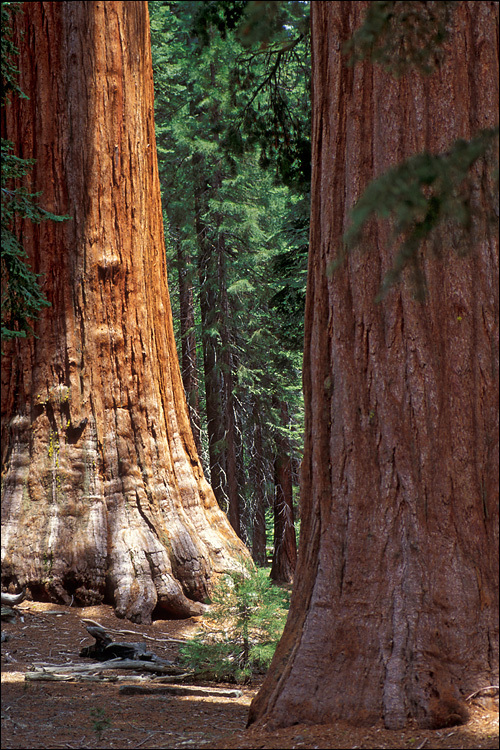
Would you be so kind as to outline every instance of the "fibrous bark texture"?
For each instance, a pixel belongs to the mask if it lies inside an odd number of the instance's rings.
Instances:
[[[304,384],[306,423],[301,489],[302,522],[298,563],[288,622],[263,686],[251,707],[249,721],[272,727],[343,720],[371,724],[382,718],[388,728],[402,727],[411,716],[422,726],[439,727],[464,721],[463,695],[498,680],[498,246],[495,232],[472,237],[469,255],[457,258],[451,245],[442,260],[426,254],[422,257],[429,293],[425,304],[415,301],[406,281],[393,289],[379,306],[374,300],[393,259],[387,229],[381,222],[372,228],[366,253],[353,252],[336,272],[328,273],[340,249],[351,206],[370,180],[417,151],[443,152],[456,138],[470,138],[483,128],[494,126],[498,113],[497,3],[458,2],[442,68],[428,78],[413,73],[396,80],[366,61],[348,69],[342,58],[342,45],[359,25],[365,2],[313,2],[312,7],[312,41],[313,167],[310,258],[305,325]]]
[[[34,596],[92,605],[105,599],[114,603],[118,614],[138,621],[158,615],[185,617],[201,611],[214,574],[234,567],[236,555],[249,555],[220,510],[204,477],[192,436],[175,346],[168,291],[153,115],[153,87],[147,2],[38,2],[23,4],[23,12],[16,16],[16,37],[19,50],[20,85],[30,100],[17,100],[7,108],[5,135],[13,141],[20,156],[36,158],[31,189],[43,191],[42,205],[53,212],[72,216],[65,224],[22,225],[18,228],[51,306],[35,325],[36,338],[9,345],[2,363],[2,581],[26,584]]]

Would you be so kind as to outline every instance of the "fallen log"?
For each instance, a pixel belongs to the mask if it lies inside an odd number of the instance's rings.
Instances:
[[[115,658],[142,660],[155,660],[155,655],[147,651],[145,645],[141,643],[136,643],[114,642],[105,629],[100,624],[83,620],[89,634],[94,637],[95,643],[90,646],[82,648],[79,655],[86,658],[91,658],[98,661],[108,661]]]
[[[159,643],[172,643],[183,644],[187,642],[189,638],[158,637],[153,637],[143,633],[138,633],[132,630],[124,629],[109,628],[105,630],[102,625],[93,620],[86,618],[82,618],[81,622],[88,628],[87,626],[95,627],[99,628],[105,632],[114,634],[125,635],[132,635],[136,636],[140,635],[141,638]]]
[[[69,682],[78,680],[75,675],[67,674],[60,674],[41,672],[26,672],[25,675],[25,681],[65,681]]]
[[[84,671],[79,670],[69,671],[66,667],[66,671],[52,671],[46,668],[28,672],[25,673],[25,681],[55,681],[78,682],[115,682],[127,680],[133,681],[138,680],[144,681],[146,679],[152,682],[161,682],[174,681],[178,682],[193,677],[190,673],[157,677],[153,675],[147,678],[143,675],[106,675],[102,672],[116,667],[101,667],[101,669],[88,670]]]
[[[157,687],[153,686],[124,685],[119,688],[120,695],[129,695],[166,694],[184,696],[200,696],[223,697],[234,698],[241,697],[242,691],[236,689],[214,688],[199,686],[183,686],[173,685]]]
[[[25,681],[53,681],[76,682],[110,682],[114,683],[119,681],[119,677],[115,675],[89,674],[63,674],[39,672],[27,672],[25,675]]]
[[[124,659],[118,658],[90,665],[80,664],[50,665],[38,662],[34,663],[34,671],[26,674],[42,673],[51,674],[57,673],[62,674],[95,674],[103,671],[129,669],[137,672],[142,671],[155,673],[165,675],[181,675],[188,674],[166,660],[163,664],[157,657],[158,661],[144,661],[133,659]]]
[[[107,630],[101,625],[95,621],[86,618],[82,618],[82,623],[86,628],[87,632],[95,639],[95,643],[89,646],[82,648],[79,654],[81,657],[88,658],[103,662],[118,658],[145,661],[151,661],[169,664],[171,663],[160,659],[153,652],[147,651],[145,644],[113,641]],[[124,632],[134,634],[133,631],[111,631],[114,632]]]

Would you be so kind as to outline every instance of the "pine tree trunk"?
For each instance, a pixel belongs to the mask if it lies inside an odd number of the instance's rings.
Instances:
[[[271,727],[344,720],[369,725],[383,718],[387,727],[402,728],[411,716],[424,727],[443,727],[465,720],[464,695],[498,680],[498,244],[496,234],[485,230],[466,257],[424,257],[429,295],[424,305],[414,300],[407,280],[392,290],[380,305],[373,301],[393,257],[386,226],[380,222],[373,228],[367,253],[353,252],[342,267],[328,276],[327,269],[339,250],[350,207],[370,180],[401,160],[423,150],[444,151],[455,138],[471,138],[481,128],[493,126],[498,115],[497,3],[457,2],[443,67],[430,78],[412,73],[396,80],[366,61],[348,69],[341,58],[342,45],[359,25],[365,2],[317,2],[312,4],[313,105],[311,242],[305,326],[304,383],[306,423],[301,489],[302,524],[296,582],[286,627],[261,690],[251,706],[249,724],[258,721]]]
[[[218,324],[218,312],[220,305],[217,293],[217,259],[207,239],[207,229],[202,218],[204,207],[203,187],[198,187],[195,194],[196,227],[199,249],[198,266],[200,286],[200,311],[201,315],[206,417],[211,485],[220,507],[226,507],[226,497],[224,489],[225,481],[224,453],[223,448],[225,430],[224,429],[222,399],[222,378],[220,365],[217,360],[216,331]]]
[[[277,441],[277,454],[274,464],[275,496],[274,501],[274,549],[270,577],[273,581],[281,583],[292,583],[297,560],[296,539],[294,521],[292,471],[289,441],[284,437],[278,434]],[[282,427],[288,426],[288,411],[286,403],[282,402],[280,406],[280,414]]]
[[[168,293],[153,114],[153,87],[147,2],[36,2],[23,4],[23,13],[16,16],[16,40],[19,48],[20,86],[30,96],[7,107],[6,132],[20,156],[36,158],[31,189],[43,191],[42,204],[50,211],[73,217],[63,224],[24,225],[18,229],[52,307],[44,312],[35,327],[36,338],[11,344],[2,363],[2,582],[26,584],[34,597],[84,604],[113,601],[118,615],[143,622],[154,614],[183,617],[200,612],[215,573],[234,567],[234,556],[248,554],[219,508],[204,477],[192,436],[175,345]]]
[[[231,347],[231,338],[227,320],[229,313],[227,293],[225,236],[220,229],[222,217],[214,214],[215,231],[210,242],[210,231],[201,217],[208,200],[204,190],[199,189],[196,198],[196,221],[199,246],[200,304],[203,334],[204,366],[208,441],[211,478],[214,491],[221,508],[227,507],[228,518],[237,534],[241,534],[239,493],[236,425],[233,393],[234,389],[233,362]],[[212,197],[216,197],[222,182],[221,172],[216,172],[212,178]]]
[[[265,566],[267,563],[265,506],[266,501],[265,488],[266,475],[264,467],[264,459],[262,433],[262,426],[259,399],[255,395],[253,404],[254,445],[251,460],[251,477],[253,489],[254,508],[253,517],[252,552],[252,557],[255,563],[260,566]]]
[[[224,395],[223,406],[225,432],[224,447],[225,459],[224,464],[226,469],[225,484],[226,493],[228,498],[228,518],[234,530],[241,538],[240,502],[237,451],[237,436],[234,391],[234,368],[232,352],[232,342],[228,323],[230,314],[227,287],[226,262],[226,248],[224,235],[218,228],[218,238],[217,249],[219,258],[218,265],[218,285],[220,297],[221,318],[220,323],[222,372],[223,390]],[[218,217],[219,221],[222,222],[222,217]]]
[[[179,287],[180,325],[181,347],[181,373],[189,411],[190,423],[197,452],[200,457],[202,450],[200,416],[199,389],[196,344],[194,304],[193,286],[189,271],[189,263],[179,241],[177,248],[178,271]]]

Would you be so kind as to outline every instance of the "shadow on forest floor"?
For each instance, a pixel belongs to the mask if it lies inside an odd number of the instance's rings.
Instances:
[[[391,732],[382,727],[358,728],[339,723],[325,726],[297,726],[274,732],[245,730],[249,705],[259,686],[243,686],[240,697],[152,695],[121,695],[117,683],[81,682],[26,682],[23,677],[35,662],[66,663],[90,663],[78,656],[81,646],[92,642],[80,621],[82,617],[94,619],[109,629],[134,631],[122,640],[143,641],[160,657],[176,660],[180,640],[192,637],[198,626],[200,619],[157,621],[150,625],[138,625],[116,618],[111,607],[104,605],[85,609],[25,601],[17,609],[23,615],[15,622],[1,625],[10,638],[2,646],[2,748],[115,748],[204,748],[208,750],[302,748],[306,749],[363,748],[457,748],[478,749],[498,747],[498,711],[493,704],[472,706],[472,720],[465,726],[436,731],[414,729]]]

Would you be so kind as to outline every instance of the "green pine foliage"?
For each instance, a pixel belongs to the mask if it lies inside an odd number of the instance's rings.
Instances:
[[[29,264],[27,255],[15,231],[16,222],[26,219],[34,223],[39,223],[46,220],[61,221],[70,218],[66,216],[58,216],[42,208],[37,201],[41,193],[31,193],[25,186],[25,179],[31,170],[35,160],[18,158],[14,153],[13,144],[2,137],[1,145],[1,339],[23,338],[33,332],[31,323],[38,315],[41,309],[50,305],[39,286],[39,275],[35,274]],[[6,3],[1,6],[2,36],[1,69],[2,75],[2,107],[6,106],[7,100],[12,94],[26,98],[17,83],[18,71],[14,62],[18,52],[12,40],[12,14],[20,11],[21,3]]]
[[[446,153],[435,154],[425,153],[418,154],[386,172],[368,186],[351,213],[351,225],[344,236],[347,248],[362,244],[363,228],[372,216],[391,219],[393,239],[399,243],[393,266],[384,278],[378,299],[382,299],[393,285],[399,281],[405,268],[411,268],[414,293],[417,299],[425,298],[425,277],[419,252],[424,244],[437,256],[442,256],[443,248],[451,245],[459,255],[467,254],[473,245],[472,238],[489,222],[493,221],[498,200],[498,176],[495,181],[495,148],[498,137],[498,128],[483,131],[471,141],[457,140]],[[483,200],[479,202],[475,198],[478,169],[483,187]],[[496,187],[486,194],[487,184],[494,185],[496,180]],[[329,271],[334,270],[335,264],[331,264]]]
[[[302,194],[309,193],[311,172],[310,117],[310,65],[309,2],[249,2],[245,11],[244,19],[238,30],[238,38],[246,49],[236,57],[230,78],[231,94],[240,111],[239,117],[235,124],[240,137],[249,146],[259,144],[259,166],[274,170],[277,181]]]
[[[207,680],[243,683],[249,682],[253,676],[267,671],[285,624],[289,605],[290,592],[271,583],[268,570],[264,568],[255,569],[244,563],[245,575],[233,573],[222,576],[215,588],[211,601],[210,613],[204,617],[202,630],[181,648],[182,664]]]
[[[308,238],[310,159],[309,47],[303,10],[307,3],[284,3],[278,15],[278,33],[264,49],[242,45],[239,37],[250,4],[164,2],[149,2],[155,88],[155,115],[160,174],[168,249],[169,279],[175,324],[179,319],[177,285],[178,257],[193,289],[204,447],[202,459],[207,470],[208,463],[202,342],[214,349],[222,395],[224,378],[230,366],[238,442],[239,486],[245,540],[250,544],[254,510],[254,488],[251,476],[256,447],[254,405],[258,401],[266,464],[265,493],[271,503],[274,490],[273,467],[277,433],[284,430],[289,438],[296,464],[300,459],[302,422],[301,363]],[[281,427],[275,402],[287,401],[291,417],[289,427]],[[210,320],[201,321],[200,298],[208,293],[213,301]],[[225,438],[211,448],[224,468]]]
[[[448,27],[455,2],[446,0],[433,2],[376,0],[368,5],[363,23],[344,47],[344,52],[349,55],[349,64],[353,65],[357,62],[367,58],[383,66],[388,72],[397,77],[415,68],[425,74],[431,74],[439,65],[443,56],[443,45],[448,35]]]
[[[22,3],[18,2],[3,2],[0,9],[1,17],[1,29],[2,33],[1,42],[0,68],[2,81],[1,102],[3,107],[7,98],[14,92],[25,99],[25,95],[20,88],[17,81],[18,71],[16,63],[16,58],[18,54],[18,50],[13,41],[12,36],[12,14],[20,12]]]

